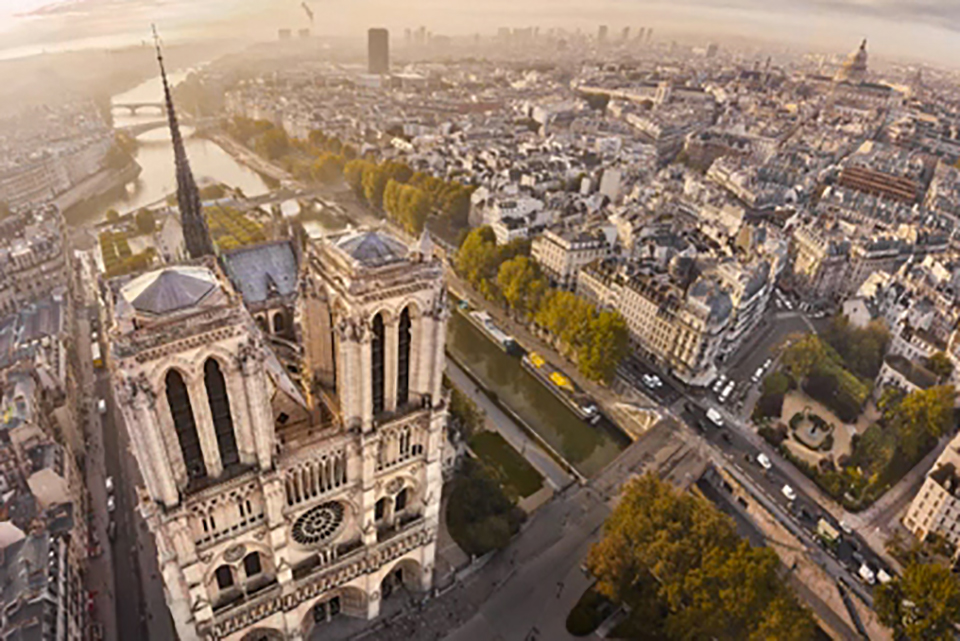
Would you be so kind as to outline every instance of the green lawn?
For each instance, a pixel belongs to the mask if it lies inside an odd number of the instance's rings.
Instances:
[[[482,462],[501,484],[509,495],[524,498],[533,494],[543,487],[543,478],[499,433],[488,431],[483,431],[474,435],[470,441],[470,447]]]

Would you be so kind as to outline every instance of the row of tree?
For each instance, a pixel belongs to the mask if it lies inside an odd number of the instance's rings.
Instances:
[[[758,639],[803,640],[816,638],[816,627],[813,619],[780,577],[778,556],[768,547],[755,548],[739,538],[731,520],[702,497],[680,492],[651,473],[631,481],[624,488],[618,505],[605,522],[602,539],[592,546],[587,558],[587,567],[597,578],[596,590],[614,602],[631,604],[642,582],[656,581],[658,598],[667,611],[665,626],[668,637],[675,639]]]
[[[460,274],[487,299],[503,303],[519,318],[535,324],[550,333],[567,356],[575,359],[582,374],[591,380],[608,382],[612,380],[621,359],[627,348],[628,334],[626,323],[618,312],[602,310],[572,293],[551,288],[536,262],[529,257],[530,243],[521,239],[504,245],[497,245],[493,230],[485,226],[473,230],[467,235],[458,252],[456,265]]]
[[[447,181],[419,172],[414,172],[405,162],[387,161],[379,164],[367,159],[356,159],[346,163],[343,168],[343,175],[349,187],[372,208],[385,213],[389,218],[413,235],[421,232],[430,213],[436,211],[447,224],[455,228],[466,227],[469,213],[471,188],[454,181]]]

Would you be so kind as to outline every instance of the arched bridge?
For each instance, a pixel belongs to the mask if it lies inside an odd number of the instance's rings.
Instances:
[[[165,111],[165,106],[163,102],[131,102],[127,103],[111,103],[111,111],[126,110],[128,111],[130,115],[136,115],[140,109],[151,109],[156,110],[162,113]]]
[[[168,127],[168,122],[166,118],[158,120],[116,127],[113,129],[117,132],[121,132],[135,138],[140,135],[153,130]],[[213,117],[197,119],[193,118],[186,114],[177,115],[181,125],[193,127],[197,131],[208,130],[218,125],[220,121],[218,117]]]

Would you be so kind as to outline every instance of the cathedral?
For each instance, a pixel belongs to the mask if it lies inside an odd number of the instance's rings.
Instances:
[[[293,261],[275,244],[245,250],[244,256],[213,255],[191,180],[179,180],[189,167],[175,143],[181,212],[193,237],[188,244],[191,261],[108,283],[109,363],[114,390],[144,482],[139,507],[155,540],[167,601],[180,639],[243,640],[306,639],[334,617],[375,618],[383,601],[400,588],[419,593],[431,589],[442,486],[442,457],[446,442],[447,397],[442,386],[447,308],[442,267],[426,234],[414,248],[379,230],[352,230],[306,242]]]

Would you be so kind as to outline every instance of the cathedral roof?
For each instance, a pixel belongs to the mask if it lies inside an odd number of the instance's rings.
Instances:
[[[122,296],[136,311],[159,315],[166,314],[196,305],[218,288],[218,281],[209,269],[201,267],[177,266],[162,269],[144,274],[124,285],[121,292]]]
[[[246,303],[251,304],[263,302],[272,296],[284,297],[296,292],[298,279],[298,263],[291,244],[287,241],[277,242],[233,250],[223,256],[225,269],[229,277],[241,294]]]
[[[336,243],[336,247],[365,267],[379,267],[406,259],[408,252],[408,247],[398,239],[378,231],[363,231],[343,236]]]

